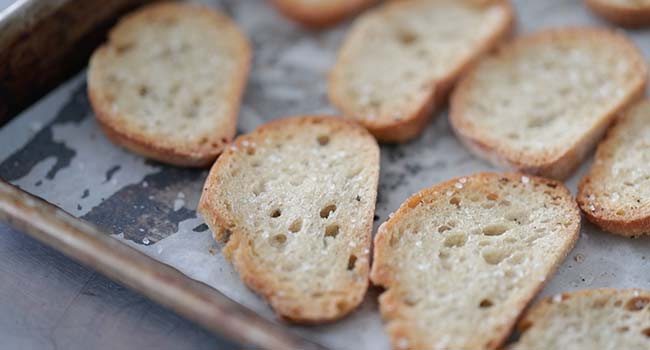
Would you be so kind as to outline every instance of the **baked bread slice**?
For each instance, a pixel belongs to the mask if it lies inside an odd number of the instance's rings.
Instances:
[[[281,13],[304,26],[312,28],[321,28],[336,24],[338,22],[361,11],[378,1],[376,0],[272,0],[272,2]]]
[[[569,192],[560,182],[517,174],[480,173],[472,176],[453,179],[417,193],[401,205],[388,221],[381,225],[375,238],[374,255],[371,277],[373,283],[385,287],[386,291],[379,297],[380,309],[394,349],[495,349],[505,341],[520,313],[562,261],[578,239],[580,224],[579,211]]]
[[[625,111],[617,120],[598,147],[594,162],[588,174],[580,180],[577,199],[580,207],[587,218],[591,221],[607,231],[626,236],[634,236],[650,233],[650,100],[644,100]]]
[[[575,350],[593,350],[646,349],[650,348],[650,292],[641,290],[596,289],[556,295],[541,302],[528,311],[518,326],[522,334],[518,342],[511,346],[510,350],[568,349]]]
[[[585,2],[592,11],[606,20],[619,25],[632,28],[650,25],[650,1],[646,0],[585,0]]]
[[[381,142],[404,142],[417,136],[427,123],[433,110],[443,104],[452,85],[460,74],[482,53],[489,49],[509,32],[513,22],[513,11],[508,0],[474,1],[440,0],[406,0],[391,2],[367,12],[356,20],[339,52],[337,62],[330,73],[329,84],[329,97],[332,103],[342,110],[344,115],[361,123]]]
[[[108,42],[98,48],[92,56],[88,73],[88,93],[99,124],[111,141],[134,152],[159,161],[180,166],[209,166],[235,135],[239,104],[249,70],[251,50],[247,39],[229,18],[205,6],[168,2],[147,6],[123,18],[109,33]]]
[[[198,209],[218,241],[227,241],[223,253],[232,263],[246,285],[264,297],[278,314],[288,320],[301,323],[320,323],[340,318],[355,308],[362,300],[368,286],[369,253],[379,171],[379,149],[373,137],[361,127],[342,118],[317,116],[280,119],[267,124],[246,135],[238,137],[232,146],[222,154],[212,168],[205,184]]]
[[[470,150],[493,163],[507,168],[558,179],[567,178],[599,140],[618,112],[643,94],[647,73],[643,56],[630,40],[621,34],[606,29],[586,28],[565,28],[543,31],[520,38],[481,60],[459,83],[451,97],[450,120],[454,132]]]

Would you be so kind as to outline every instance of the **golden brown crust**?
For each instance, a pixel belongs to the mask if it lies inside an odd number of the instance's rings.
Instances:
[[[370,160],[377,164],[373,187],[377,188],[379,173],[379,149],[373,137],[364,128],[353,122],[337,117],[316,115],[314,116],[299,116],[277,119],[261,126],[251,133],[239,136],[213,165],[207,178],[197,210],[205,220],[217,240],[228,241],[223,250],[224,256],[230,261],[238,272],[243,282],[250,288],[265,298],[280,317],[289,322],[304,324],[320,324],[334,321],[347,315],[362,302],[369,283],[369,256],[366,264],[357,264],[360,268],[359,275],[367,276],[354,285],[350,285],[345,296],[340,296],[347,302],[339,303],[342,299],[332,300],[326,311],[319,305],[309,304],[309,298],[299,299],[285,296],[278,294],[278,282],[273,280],[252,261],[252,247],[247,244],[243,229],[237,226],[237,221],[229,208],[219,205],[216,197],[204,195],[221,184],[219,175],[226,170],[234,153],[238,150],[247,150],[248,145],[272,135],[276,130],[290,128],[302,128],[303,124],[328,123],[333,131],[344,130],[368,141],[376,147],[376,159]],[[372,220],[368,220],[364,233],[363,242],[357,249],[371,248]],[[372,198],[372,211],[366,215],[373,216],[375,198]],[[369,255],[368,251],[358,254],[359,259]]]
[[[334,2],[323,4],[312,4],[299,0],[272,0],[272,2],[279,11],[289,18],[304,26],[309,28],[318,29],[334,25],[342,20],[359,12],[377,2],[379,0],[351,0],[340,2]]]
[[[444,105],[451,90],[459,77],[463,75],[476,61],[481,55],[489,51],[502,40],[508,37],[514,29],[514,11],[509,0],[494,0],[489,3],[499,3],[504,13],[503,20],[484,41],[478,43],[474,50],[458,60],[455,68],[449,71],[447,75],[432,83],[427,93],[418,105],[412,106],[409,111],[405,111],[405,115],[401,118],[389,122],[354,118],[356,112],[353,107],[349,106],[337,91],[338,87],[333,78],[333,72],[329,74],[328,94],[330,101],[342,111],[345,116],[358,122],[368,129],[380,142],[391,143],[402,143],[417,137],[423,130],[428,123],[433,112]],[[347,63],[342,62],[341,52],[345,51],[347,46],[352,45],[350,41],[346,40],[340,50],[336,65]],[[395,6],[400,6],[400,2],[394,2],[383,6],[379,11],[385,11]]]
[[[547,313],[549,307],[569,299],[602,297],[606,298],[627,296],[632,297],[650,298],[650,291],[639,289],[598,288],[596,289],[588,289],[567,293],[563,293],[553,296],[546,297],[528,309],[521,318],[517,325],[516,329],[520,334],[520,338],[527,331]],[[512,345],[518,345],[516,343]]]
[[[599,188],[598,184],[608,180],[604,176],[611,172],[610,155],[618,147],[615,135],[627,127],[620,118],[627,118],[632,116],[622,115],[607,132],[606,136],[597,147],[594,163],[587,174],[580,180],[578,186],[577,203],[588,220],[600,227],[605,231],[628,237],[634,237],[645,234],[650,234],[650,208],[643,207],[632,209],[622,204],[618,208],[604,204],[597,200],[590,200],[589,196],[602,192]],[[625,209],[625,215],[619,215],[615,212],[621,209]],[[646,100],[640,103],[650,103]]]
[[[460,81],[451,96],[449,118],[452,129],[465,146],[480,157],[508,170],[514,170],[536,175],[559,179],[563,179],[572,174],[586,155],[602,137],[608,127],[620,112],[643,96],[647,77],[647,70],[642,55],[637,47],[626,37],[610,30],[585,27],[570,27],[561,29],[544,30],[528,36],[521,37],[510,43],[505,44],[494,52],[494,57],[500,57],[507,56],[519,50],[563,36],[578,35],[584,35],[600,41],[606,40],[619,47],[622,55],[635,58],[634,63],[640,79],[631,89],[621,102],[609,110],[562,154],[545,155],[532,159],[520,155],[518,151],[512,149],[505,151],[506,147],[503,143],[488,142],[484,136],[486,132],[475,127],[465,118],[468,94],[473,87],[476,72],[480,67],[480,63],[473,67]]]
[[[392,271],[383,257],[389,256],[390,242],[390,233],[396,222],[402,219],[411,209],[416,207],[420,204],[430,202],[460,181],[461,176],[444,182],[419,192],[407,199],[392,216],[391,218],[380,226],[374,240],[374,257],[370,277],[373,284],[386,288],[385,292],[380,296],[380,311],[384,320],[400,318],[403,301],[395,295],[389,292],[396,281],[394,277],[396,272]],[[577,242],[580,229],[580,216],[578,207],[567,188],[559,181],[534,176],[530,176],[528,181],[548,187],[546,190],[556,193],[558,197],[563,198],[567,209],[574,213],[577,225],[565,235],[570,238],[558,253],[558,258],[548,272],[549,276],[553,274]],[[418,349],[427,348],[432,345],[412,333],[417,327],[402,318],[399,325],[388,329],[389,335],[394,348],[399,348],[399,339],[408,339],[410,348]],[[515,325],[517,319],[513,318],[510,323],[506,324],[490,339],[476,339],[471,349],[497,349],[505,343]],[[472,175],[472,181],[489,182],[496,177],[508,181],[521,181],[523,174],[519,173],[496,174],[496,173],[485,172]],[[544,286],[544,281],[535,281],[536,285],[529,294],[517,301],[517,310],[523,311],[527,305]]]
[[[650,25],[650,4],[646,5],[626,6],[622,4],[614,4],[607,0],[584,0],[587,5],[594,13],[608,21],[621,26],[631,28],[641,27]]]
[[[139,128],[117,121],[111,104],[96,86],[95,81],[99,78],[94,75],[95,59],[111,46],[111,40],[114,36],[119,26],[138,21],[145,21],[152,16],[204,16],[217,23],[224,23],[236,29],[236,24],[228,18],[208,7],[192,4],[182,4],[170,2],[163,2],[146,6],[124,17],[110,32],[108,42],[99,47],[93,54],[88,74],[88,91],[89,99],[95,113],[97,121],[108,138],[113,142],[136,153],[161,162],[179,166],[192,167],[203,167],[211,165],[216,158],[231,141],[235,133],[240,100],[244,90],[250,68],[251,54],[251,49],[247,38],[237,30],[240,50],[237,54],[241,59],[236,81],[232,82],[234,89],[228,99],[234,107],[231,114],[221,126],[219,130],[215,130],[212,137],[201,144],[188,142],[182,145],[169,143],[159,136],[142,132]]]

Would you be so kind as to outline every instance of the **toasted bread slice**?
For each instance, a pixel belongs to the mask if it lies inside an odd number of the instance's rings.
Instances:
[[[596,154],[594,163],[588,174],[580,180],[577,199],[580,207],[588,219],[607,231],[627,236],[634,236],[650,233],[650,100],[644,100],[626,110],[609,131],[605,139],[599,144]]]
[[[371,275],[372,282],[387,289],[379,298],[381,312],[394,349],[495,349],[504,342],[520,313],[562,261],[577,241],[580,227],[579,211],[569,192],[560,182],[517,174],[480,173],[472,176],[454,179],[422,191],[409,198],[379,230],[375,238],[374,258]]]
[[[342,118],[315,116],[282,119],[266,124],[249,134],[238,137],[232,146],[214,164],[206,181],[198,209],[218,240],[227,240],[224,252],[247,285],[265,298],[279,315],[288,320],[301,323],[320,323],[340,318],[355,308],[362,300],[368,286],[369,252],[379,172],[379,149],[373,137],[361,127]]]
[[[108,42],[97,49],[92,56],[88,73],[88,93],[99,124],[112,141],[134,152],[159,161],[180,166],[209,166],[234,137],[240,100],[249,70],[251,51],[248,41],[231,20],[208,7],[177,3],[160,3],[145,7],[123,18],[110,32]]]
[[[517,343],[511,345],[511,350],[567,349],[576,350],[593,350],[646,349],[650,348],[650,291],[636,290],[596,289],[556,295],[546,299],[529,310],[517,326],[523,334]]]
[[[378,0],[272,0],[272,2],[284,15],[306,27],[315,28],[320,28],[329,26],[337,23],[345,18],[355,14],[375,3]]]
[[[507,168],[558,179],[562,179],[570,175],[596,143],[619,111],[643,94],[647,73],[643,57],[633,43],[621,34],[609,30],[592,28],[566,28],[544,31],[517,39],[494,54],[486,57],[460,81],[451,98],[450,120],[454,131],[468,148],[493,163]]]
[[[479,1],[433,0],[406,0],[391,2],[366,13],[356,20],[341,49],[336,63],[330,74],[329,97],[332,103],[342,110],[346,117],[356,120],[366,127],[378,140],[386,142],[404,142],[417,136],[427,123],[433,110],[443,104],[449,90],[456,79],[478,55],[486,51],[509,32],[513,21],[512,8],[507,0]]]
[[[585,0],[585,2],[592,11],[601,17],[613,23],[626,27],[632,28],[650,25],[650,1],[646,0]]]

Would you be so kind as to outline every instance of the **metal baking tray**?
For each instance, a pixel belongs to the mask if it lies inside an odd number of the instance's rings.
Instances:
[[[307,327],[289,325],[278,320],[267,305],[241,283],[236,273],[220,254],[221,246],[211,239],[210,233],[195,209],[207,171],[171,167],[143,159],[109,143],[97,127],[86,93],[84,66],[93,47],[97,45],[116,16],[145,1],[129,0],[93,1],[56,0],[46,1],[19,1],[0,15],[0,121],[7,121],[0,132],[0,218],[62,252],[209,329],[250,347],[290,349],[385,349],[389,347],[376,306],[378,290],[372,287],[360,308],[341,321],[327,325]],[[289,115],[320,113],[337,114],[326,98],[326,77],[349,23],[324,31],[308,31],[284,19],[263,0],[203,1],[231,16],[250,37],[254,50],[254,62],[239,117],[238,133],[247,132],[269,120]],[[487,170],[497,170],[468,153],[452,135],[445,111],[439,111],[421,136],[407,144],[381,146],[381,169],[375,228],[411,194],[450,178]],[[547,283],[541,295],[597,287],[633,287],[650,289],[649,260],[650,238],[629,239],[607,234],[584,221],[580,240],[563,265]],[[608,25],[590,14],[580,1],[545,0],[515,0],[519,33],[566,25]],[[650,51],[650,31],[642,30],[627,32],[647,56]],[[589,160],[566,183],[575,194],[577,179],[587,170]],[[26,110],[18,112],[36,99]]]

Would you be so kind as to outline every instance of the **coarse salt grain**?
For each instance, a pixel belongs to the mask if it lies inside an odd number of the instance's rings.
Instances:
[[[525,184],[528,184],[530,181],[529,177],[525,176],[522,176],[521,178],[521,182]]]

